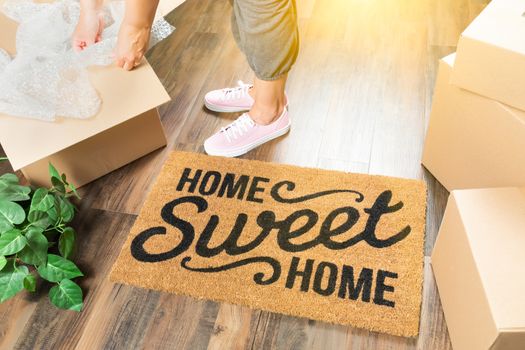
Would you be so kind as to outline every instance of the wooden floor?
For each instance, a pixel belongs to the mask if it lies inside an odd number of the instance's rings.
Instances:
[[[75,259],[87,275],[80,282],[85,294],[86,309],[81,313],[59,311],[50,304],[46,296],[48,285],[41,284],[36,295],[22,294],[0,306],[0,348],[41,349],[294,349],[451,349],[447,330],[428,258],[434,242],[448,194],[440,184],[419,165],[439,58],[453,51],[460,33],[484,6],[487,0],[298,0],[302,40],[301,55],[290,77],[288,90],[294,126],[289,136],[270,143],[248,154],[245,158],[347,171],[425,179],[429,185],[428,226],[426,244],[425,276],[420,335],[418,339],[407,339],[244,308],[113,284],[107,280],[108,273],[164,160],[172,149],[203,152],[202,143],[215,129],[229,122],[236,116],[211,114],[202,108],[203,96],[208,90],[235,84],[238,79],[251,81],[252,73],[234,44],[229,27],[230,6],[227,0],[189,0],[167,18],[178,28],[175,34],[150,52],[150,61],[174,100],[160,109],[170,145],[123,168],[82,189],[83,199],[75,226],[79,235],[79,248]],[[0,172],[10,170],[5,162],[0,168]]]

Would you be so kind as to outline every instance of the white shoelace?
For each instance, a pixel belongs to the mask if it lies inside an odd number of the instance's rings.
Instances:
[[[221,98],[223,101],[228,100],[235,99],[239,99],[245,97],[248,93],[249,89],[253,86],[249,84],[246,84],[242,81],[240,80],[237,82],[239,86],[232,88],[223,89],[223,94]]]
[[[254,126],[255,126],[255,122],[250,118],[248,114],[244,114],[232,123],[225,127],[221,128],[221,132],[223,132],[227,139],[229,143],[241,136]]]

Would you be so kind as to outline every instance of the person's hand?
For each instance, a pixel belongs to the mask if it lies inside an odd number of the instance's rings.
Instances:
[[[140,64],[148,47],[151,29],[149,26],[135,25],[128,23],[125,20],[122,24],[119,32],[117,46],[115,52],[115,57],[116,65],[127,70],[131,70]]]
[[[82,9],[77,26],[73,34],[72,43],[74,50],[78,52],[83,50],[87,47],[101,40],[101,35],[104,28],[103,19],[102,14],[97,11],[93,9]]]

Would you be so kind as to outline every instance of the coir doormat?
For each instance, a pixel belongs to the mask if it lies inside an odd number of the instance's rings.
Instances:
[[[111,281],[223,302],[245,305],[254,308],[409,337],[418,335],[422,284],[423,252],[426,206],[426,187],[421,181],[337,172],[252,161],[214,157],[190,153],[174,152],[166,163],[135,224],[112,271]]]

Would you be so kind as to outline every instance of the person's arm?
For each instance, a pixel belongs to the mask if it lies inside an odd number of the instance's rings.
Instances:
[[[126,7],[124,19],[120,29],[116,51],[116,62],[117,66],[130,70],[139,65],[148,47],[152,23],[154,19],[159,0],[126,0]]]
[[[104,0],[80,0],[80,3],[81,11],[100,11],[104,2]]]
[[[146,26],[151,28],[151,25],[154,19],[159,0],[126,0],[126,6],[124,22],[130,25],[134,25],[138,27],[144,27]]]

